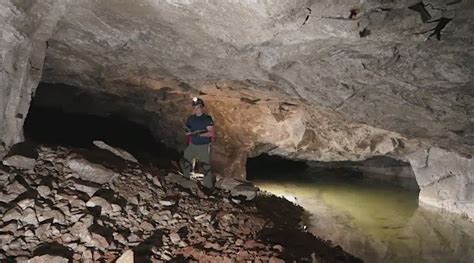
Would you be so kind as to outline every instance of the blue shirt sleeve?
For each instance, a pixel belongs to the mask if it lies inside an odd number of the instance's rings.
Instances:
[[[214,122],[211,116],[208,116],[208,125],[206,126],[214,126]]]
[[[192,127],[191,126],[191,117],[192,116],[188,117],[185,123],[185,127],[191,131]]]

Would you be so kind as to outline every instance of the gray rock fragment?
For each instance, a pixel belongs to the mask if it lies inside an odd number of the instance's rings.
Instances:
[[[35,159],[19,155],[14,155],[12,156],[6,157],[2,162],[4,165],[21,169],[29,170],[33,170],[36,164],[36,160]]]
[[[131,162],[138,163],[137,159],[132,155],[126,151],[122,149],[115,147],[113,147],[109,145],[102,141],[96,140],[92,143],[96,146],[100,148],[111,152],[117,156],[118,156],[126,160]]]
[[[114,175],[113,171],[99,164],[92,163],[84,159],[71,159],[67,161],[67,166],[78,175],[80,179],[100,184],[104,184],[109,182]]]
[[[198,188],[197,183],[191,180],[187,179],[180,175],[172,173],[170,173],[165,177],[164,178],[165,180],[172,183],[178,184],[183,187],[188,189],[192,189],[197,190]]]
[[[239,196],[243,196],[245,197],[247,201],[254,199],[256,197],[258,190],[258,188],[251,186],[244,185],[240,185],[238,186],[237,186],[231,190],[231,196],[235,197]]]
[[[59,256],[47,255],[43,255],[41,256],[37,256],[29,260],[28,259],[28,263],[66,263],[70,261],[67,258]]]
[[[117,259],[116,263],[134,263],[134,252],[131,250],[127,250]]]
[[[37,187],[37,190],[40,196],[44,198],[45,198],[51,193],[51,189],[47,186],[45,185],[41,185]]]
[[[99,206],[101,209],[101,215],[106,215],[112,212],[112,206],[108,201],[103,198],[98,196],[95,196],[91,198],[86,204],[87,207],[92,207]]]

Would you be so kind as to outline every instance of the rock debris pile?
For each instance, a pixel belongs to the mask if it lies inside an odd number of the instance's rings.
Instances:
[[[257,262],[283,262],[287,259],[299,259],[316,262],[320,258],[331,258],[340,262],[358,261],[338,248],[334,248],[313,237],[318,243],[327,245],[326,250],[314,251],[308,250],[304,253],[295,252],[281,244],[271,241],[271,229],[279,225],[273,222],[258,209],[260,200],[270,200],[261,194],[251,193],[252,186],[239,184],[232,180],[221,180],[218,185],[222,188],[212,194],[204,193],[198,183],[187,180],[178,175],[160,170],[146,169],[137,163],[126,161],[104,150],[89,150],[39,146],[36,158],[23,158],[28,165],[22,165],[19,160],[13,164],[10,159],[21,160],[18,154],[7,156],[0,168],[0,261],[11,262],[159,262],[180,260],[206,262],[232,262],[250,260]]]

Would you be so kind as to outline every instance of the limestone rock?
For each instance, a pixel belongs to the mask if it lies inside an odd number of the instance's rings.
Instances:
[[[153,180],[153,184],[157,187],[161,188],[162,186],[158,178],[157,177],[153,177],[152,182]]]
[[[109,243],[107,242],[106,238],[101,235],[97,233],[91,232],[91,238],[89,242],[88,242],[96,247],[101,248],[107,248],[109,247]]]
[[[21,217],[21,211],[19,209],[15,208],[11,208],[4,213],[2,218],[1,218],[3,222],[7,222],[11,220],[19,220]]]
[[[45,255],[41,255],[43,256],[37,256],[29,260],[28,259],[28,263],[66,263],[70,261],[67,258],[59,256]]]
[[[2,40],[0,42],[0,49],[3,53],[0,63],[0,148],[8,148],[24,139],[22,131],[24,121],[28,112],[29,106],[32,96],[41,78],[47,44],[46,40],[50,39],[59,19],[64,13],[69,1],[51,1],[47,2],[37,1],[22,4],[8,0],[0,2],[0,9],[2,13],[0,20]]]
[[[101,209],[101,213],[102,215],[106,215],[112,212],[112,207],[110,203],[102,197],[95,196],[91,198],[86,204],[87,207],[92,207],[99,206]]]
[[[12,194],[19,195],[23,193],[27,190],[25,186],[24,186],[20,183],[17,181],[16,181],[11,184],[7,186],[7,193]]]
[[[474,180],[474,160],[471,158],[466,158],[458,154],[435,147],[425,150],[421,150],[408,156],[417,180],[420,189],[419,200],[420,204],[442,209],[452,212],[464,215],[474,221],[474,185],[470,183]]]
[[[117,259],[116,263],[134,263],[134,254],[132,250],[127,250]]]
[[[183,187],[189,189],[193,189],[197,190],[198,188],[197,183],[188,179],[187,179],[180,175],[172,173],[169,173],[164,179],[167,181],[178,184]]]
[[[16,232],[18,229],[18,224],[16,222],[12,221],[7,224],[2,225],[2,227],[0,227],[0,231],[3,232]]]
[[[3,202],[8,203],[12,201],[27,190],[23,185],[16,181],[12,182],[14,183],[9,184],[6,188],[6,193],[0,192],[0,201]]]
[[[179,235],[176,233],[174,232],[170,234],[170,239],[173,244],[178,244],[180,240],[181,240]]]
[[[146,222],[141,223],[139,227],[145,231],[147,232],[151,232],[156,229],[155,228],[151,223],[144,221]]]
[[[38,238],[43,239],[45,239],[51,235],[50,228],[51,224],[49,223],[44,223],[35,229],[35,234]]]
[[[10,194],[5,194],[0,192],[0,200],[1,202],[8,203],[15,199],[17,196],[18,195]]]
[[[72,170],[77,173],[80,179],[100,184],[104,184],[109,182],[113,178],[114,172],[110,170],[99,164],[92,163],[84,159],[71,159],[67,161],[67,166]]]
[[[1,233],[0,236],[0,247],[5,246],[3,245],[8,245],[15,237],[13,235],[6,233]]]
[[[89,261],[87,260],[92,261],[93,257],[92,251],[88,249],[84,251],[82,255],[83,260],[87,261]]]
[[[237,186],[242,184],[242,182],[232,178],[224,178],[222,179],[217,181],[216,183],[216,187],[228,191],[230,191]]]
[[[71,235],[72,234],[67,233],[61,236],[61,240],[66,244],[71,242],[72,241],[76,239]]]
[[[174,201],[166,200],[159,200],[159,203],[164,206],[171,206],[175,204],[175,203]]]
[[[101,188],[90,185],[85,184],[78,182],[74,182],[76,183],[72,186],[77,190],[85,193],[91,197]]]
[[[92,143],[96,146],[102,149],[107,150],[120,157],[126,160],[131,162],[138,163],[138,162],[135,157],[126,151],[125,150],[114,147],[111,146],[102,141],[101,141],[96,140]]]
[[[22,169],[31,170],[33,170],[36,164],[36,160],[34,159],[19,155],[14,155],[3,159],[2,163],[7,166],[10,166]]]
[[[45,185],[41,185],[37,187],[37,190],[40,196],[44,198],[45,198],[51,193],[51,189],[47,186]]]
[[[154,213],[152,216],[152,219],[156,222],[161,222],[165,221],[170,220],[172,219],[172,215],[170,211],[168,210],[164,210],[158,213]]]
[[[282,197],[291,202],[295,204],[298,204],[297,199],[295,196],[289,195],[282,195]]]
[[[37,226],[38,224],[38,219],[37,219],[35,210],[32,208],[30,207],[22,211],[22,215],[21,218],[19,218],[24,224],[29,225],[27,224]]]
[[[256,197],[258,190],[259,189],[253,186],[241,185],[240,185],[238,186],[237,186],[231,190],[231,195],[235,197],[238,196],[243,196],[245,197],[247,201],[254,199]]]
[[[41,222],[48,219],[53,219],[53,221],[54,223],[65,224],[66,220],[64,214],[59,210],[55,209],[51,209],[45,208],[47,209],[36,210],[37,217],[40,222]]]

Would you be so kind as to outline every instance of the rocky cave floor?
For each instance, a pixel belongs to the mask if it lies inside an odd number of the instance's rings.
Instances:
[[[167,169],[127,161],[105,150],[78,149],[69,147],[38,145],[24,153],[15,152],[15,146],[0,166],[0,210],[1,214],[0,229],[0,262],[227,262],[294,262],[360,262],[360,260],[346,253],[340,248],[318,238],[303,229],[301,221],[304,210],[281,198],[260,192],[249,202],[244,196],[235,194],[236,185],[234,180],[223,180],[218,182],[219,187],[213,195],[205,194],[195,181],[186,179]]]

